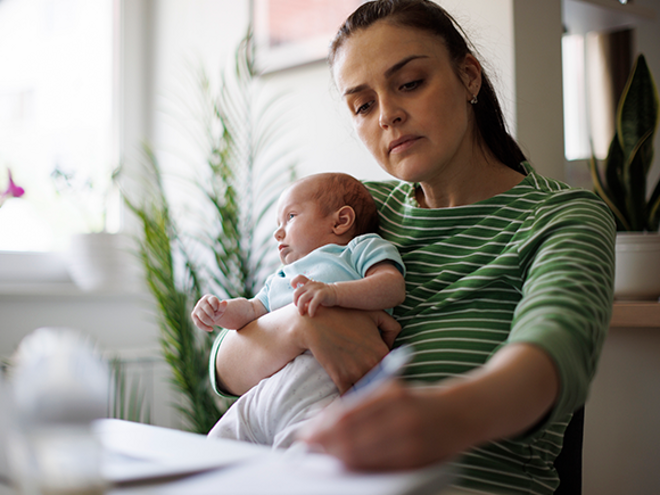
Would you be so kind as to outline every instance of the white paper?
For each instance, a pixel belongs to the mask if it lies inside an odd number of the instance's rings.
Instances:
[[[256,494],[279,495],[428,495],[441,493],[453,480],[453,470],[445,465],[404,472],[384,473],[365,473],[348,471],[335,457],[307,452],[302,449],[279,450],[230,440],[208,439],[204,436],[163,428],[116,420],[101,420],[96,423],[94,429],[104,445],[107,454],[103,468],[104,477],[109,481],[122,483],[106,495],[194,495],[221,494],[252,495]],[[185,473],[198,473],[180,479],[158,480]],[[152,479],[152,483],[129,484],[140,479]]]
[[[95,421],[92,428],[103,446],[102,475],[105,480],[112,483],[120,483],[204,471],[254,459],[272,452],[270,448],[231,440],[209,439],[205,436],[177,430],[118,420],[106,419]]]

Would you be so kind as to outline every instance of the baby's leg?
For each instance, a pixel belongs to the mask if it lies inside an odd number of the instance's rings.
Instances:
[[[273,398],[270,410],[274,412],[271,416],[273,436],[272,444],[274,448],[288,448],[296,439],[297,434],[301,427],[305,424],[317,413],[339,397],[339,392],[335,385],[322,367],[310,353],[305,353],[299,356],[285,367],[286,372],[282,377],[286,380],[278,388],[277,393]]]
[[[315,415],[340,397],[338,389],[335,394],[329,395],[323,400],[313,406],[302,415],[300,420],[290,423],[275,435],[272,446],[275,448],[281,448],[285,449],[291,447],[297,439],[298,432],[309,422],[313,419]]]
[[[225,412],[208,434],[208,438],[227,438],[231,440],[241,440],[252,443],[261,443],[253,431],[249,422],[244,417],[241,404],[237,403],[243,398],[241,398]]]
[[[289,363],[281,370],[270,377],[263,380],[234,403],[208,434],[208,437],[236,439],[264,445],[271,445],[276,448],[286,448],[291,445],[300,426],[309,419],[312,414],[326,406],[340,395],[331,379],[312,355],[307,351]]]
[[[245,441],[253,443],[270,445],[270,442],[261,435],[258,430],[254,428],[253,420],[250,419],[250,411],[251,395],[252,389],[236,401],[223,415],[208,433],[208,438],[221,438]]]

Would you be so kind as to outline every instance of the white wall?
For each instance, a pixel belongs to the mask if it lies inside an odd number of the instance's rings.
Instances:
[[[196,132],[195,111],[198,84],[197,73],[203,69],[211,79],[213,85],[217,85],[221,69],[232,56],[235,48],[241,38],[245,35],[248,21],[248,5],[247,1],[225,0],[152,0],[152,12],[154,29],[150,51],[151,105],[149,139],[160,156],[166,170],[184,175],[191,162],[203,161],[204,155],[188,133]]]
[[[561,38],[562,34],[561,13],[561,2],[544,0],[514,0],[515,63],[517,132],[516,136],[523,151],[538,173],[560,180],[564,180],[564,152],[561,59]]]

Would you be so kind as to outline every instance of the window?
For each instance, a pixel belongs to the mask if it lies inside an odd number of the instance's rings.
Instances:
[[[4,185],[7,167],[11,169],[15,182],[27,191],[22,198],[9,200],[0,210],[0,250],[46,251],[63,247],[70,233],[103,229],[111,186],[110,172],[116,166],[113,139],[113,0],[0,0],[0,146],[0,186]]]
[[[584,34],[569,34],[564,36],[562,42],[562,59],[564,106],[565,151],[566,160],[577,160],[590,158],[592,151],[598,159],[603,159],[607,156],[610,144],[615,132],[615,119],[618,101],[625,85],[632,65],[632,42],[633,32],[630,28],[616,30],[594,31]]]
[[[567,160],[573,160],[582,159],[590,156],[589,137],[589,131],[587,119],[586,82],[584,37],[580,35],[565,35],[562,39],[562,62],[564,117],[565,155]]]

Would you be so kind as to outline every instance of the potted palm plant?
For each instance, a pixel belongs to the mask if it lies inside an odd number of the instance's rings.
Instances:
[[[615,287],[615,297],[621,299],[657,299],[660,295],[660,235],[658,231],[660,220],[660,180],[652,189],[650,196],[647,195],[647,178],[653,163],[653,141],[658,122],[658,97],[656,85],[643,55],[639,55],[633,67],[618,104],[616,119],[616,131],[605,161],[604,177],[600,172],[594,156],[589,163],[596,192],[607,204],[614,215],[617,226]]]

